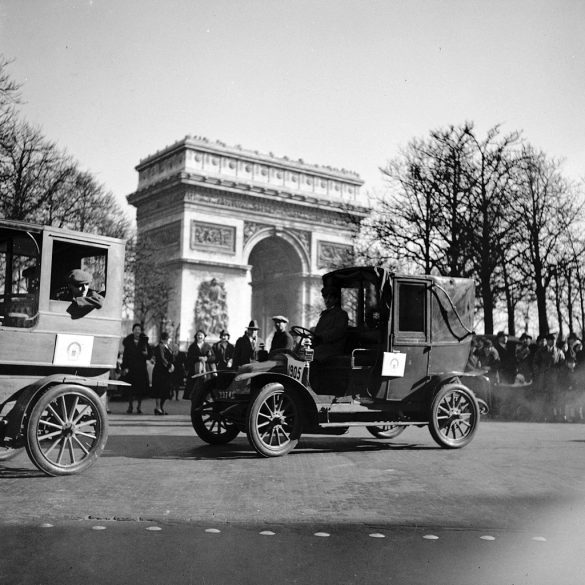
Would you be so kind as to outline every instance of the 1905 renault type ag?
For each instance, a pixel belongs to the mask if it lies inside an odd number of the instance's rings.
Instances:
[[[364,426],[377,438],[395,438],[408,426],[427,426],[434,440],[443,448],[460,448],[469,443],[476,432],[480,416],[479,404],[473,392],[463,384],[465,364],[469,355],[474,307],[474,282],[468,279],[433,276],[401,276],[376,266],[338,269],[323,276],[323,285],[340,289],[342,306],[349,317],[343,352],[320,361],[314,359],[314,332],[295,325],[290,330],[298,338],[294,350],[278,350],[266,360],[243,366],[237,371],[221,371],[205,382],[192,394],[191,415],[193,427],[200,438],[211,444],[227,444],[241,432],[246,434],[251,445],[261,456],[283,456],[296,446],[302,434],[343,434],[350,426]]]
[[[83,471],[93,464],[102,452],[107,438],[108,424],[104,397],[108,387],[109,370],[115,366],[121,331],[122,278],[124,261],[124,242],[118,239],[13,221],[0,220],[0,460],[7,460],[25,447],[34,464],[48,475],[67,475]],[[91,275],[91,296],[86,291],[77,295],[68,286],[68,276],[74,273]]]

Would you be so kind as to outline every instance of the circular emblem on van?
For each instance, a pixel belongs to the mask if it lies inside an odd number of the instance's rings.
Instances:
[[[73,342],[68,345],[67,349],[67,353],[68,359],[72,361],[76,361],[80,358],[82,349],[80,344],[77,342]]]

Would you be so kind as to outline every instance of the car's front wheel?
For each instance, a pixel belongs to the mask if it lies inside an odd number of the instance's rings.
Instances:
[[[472,391],[460,384],[449,384],[439,389],[432,402],[430,412],[429,430],[433,438],[442,448],[460,448],[468,444],[472,439],[476,431],[480,416],[480,411],[478,403]]]
[[[294,394],[286,390],[280,383],[269,383],[262,388],[251,404],[248,415],[248,439],[253,448],[261,455],[267,457],[274,457],[284,455],[296,447],[301,434],[301,409]]]
[[[33,463],[46,474],[54,476],[69,475],[84,471],[95,463],[105,447],[108,433],[108,426],[106,410],[98,395],[92,390],[83,386],[69,385],[59,385],[51,388],[40,397],[33,407],[28,418],[26,430],[26,450]]]

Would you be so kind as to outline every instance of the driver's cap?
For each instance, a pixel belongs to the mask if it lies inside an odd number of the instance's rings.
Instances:
[[[272,320],[275,322],[281,322],[288,323],[289,321],[290,320],[286,317],[281,315],[276,315],[272,317]]]

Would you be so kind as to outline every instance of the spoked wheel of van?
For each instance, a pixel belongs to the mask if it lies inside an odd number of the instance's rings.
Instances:
[[[108,431],[108,426],[106,410],[98,395],[89,388],[73,385],[59,385],[51,388],[40,397],[32,409],[27,423],[26,436],[26,449],[30,458],[39,469],[51,476],[69,475],[83,471],[95,463],[105,447]]]
[[[382,439],[391,439],[396,437],[404,431],[406,427],[401,425],[384,425],[382,426],[370,426],[366,427],[367,429],[374,437]]]
[[[207,443],[216,445],[227,444],[237,437],[239,430],[235,424],[229,422],[221,413],[221,405],[214,400],[211,389],[204,385],[195,392],[191,407],[191,419],[193,428],[199,437]]]
[[[479,406],[473,392],[464,386],[457,384],[450,384],[441,388],[434,398],[431,407],[429,429],[433,439],[443,448],[461,448],[469,443],[476,431],[480,415]]]
[[[271,383],[264,386],[251,404],[248,416],[248,438],[250,443],[259,454],[268,457],[282,456],[296,447],[301,434],[301,415],[300,408],[294,395],[284,389],[283,385],[276,383]]]

